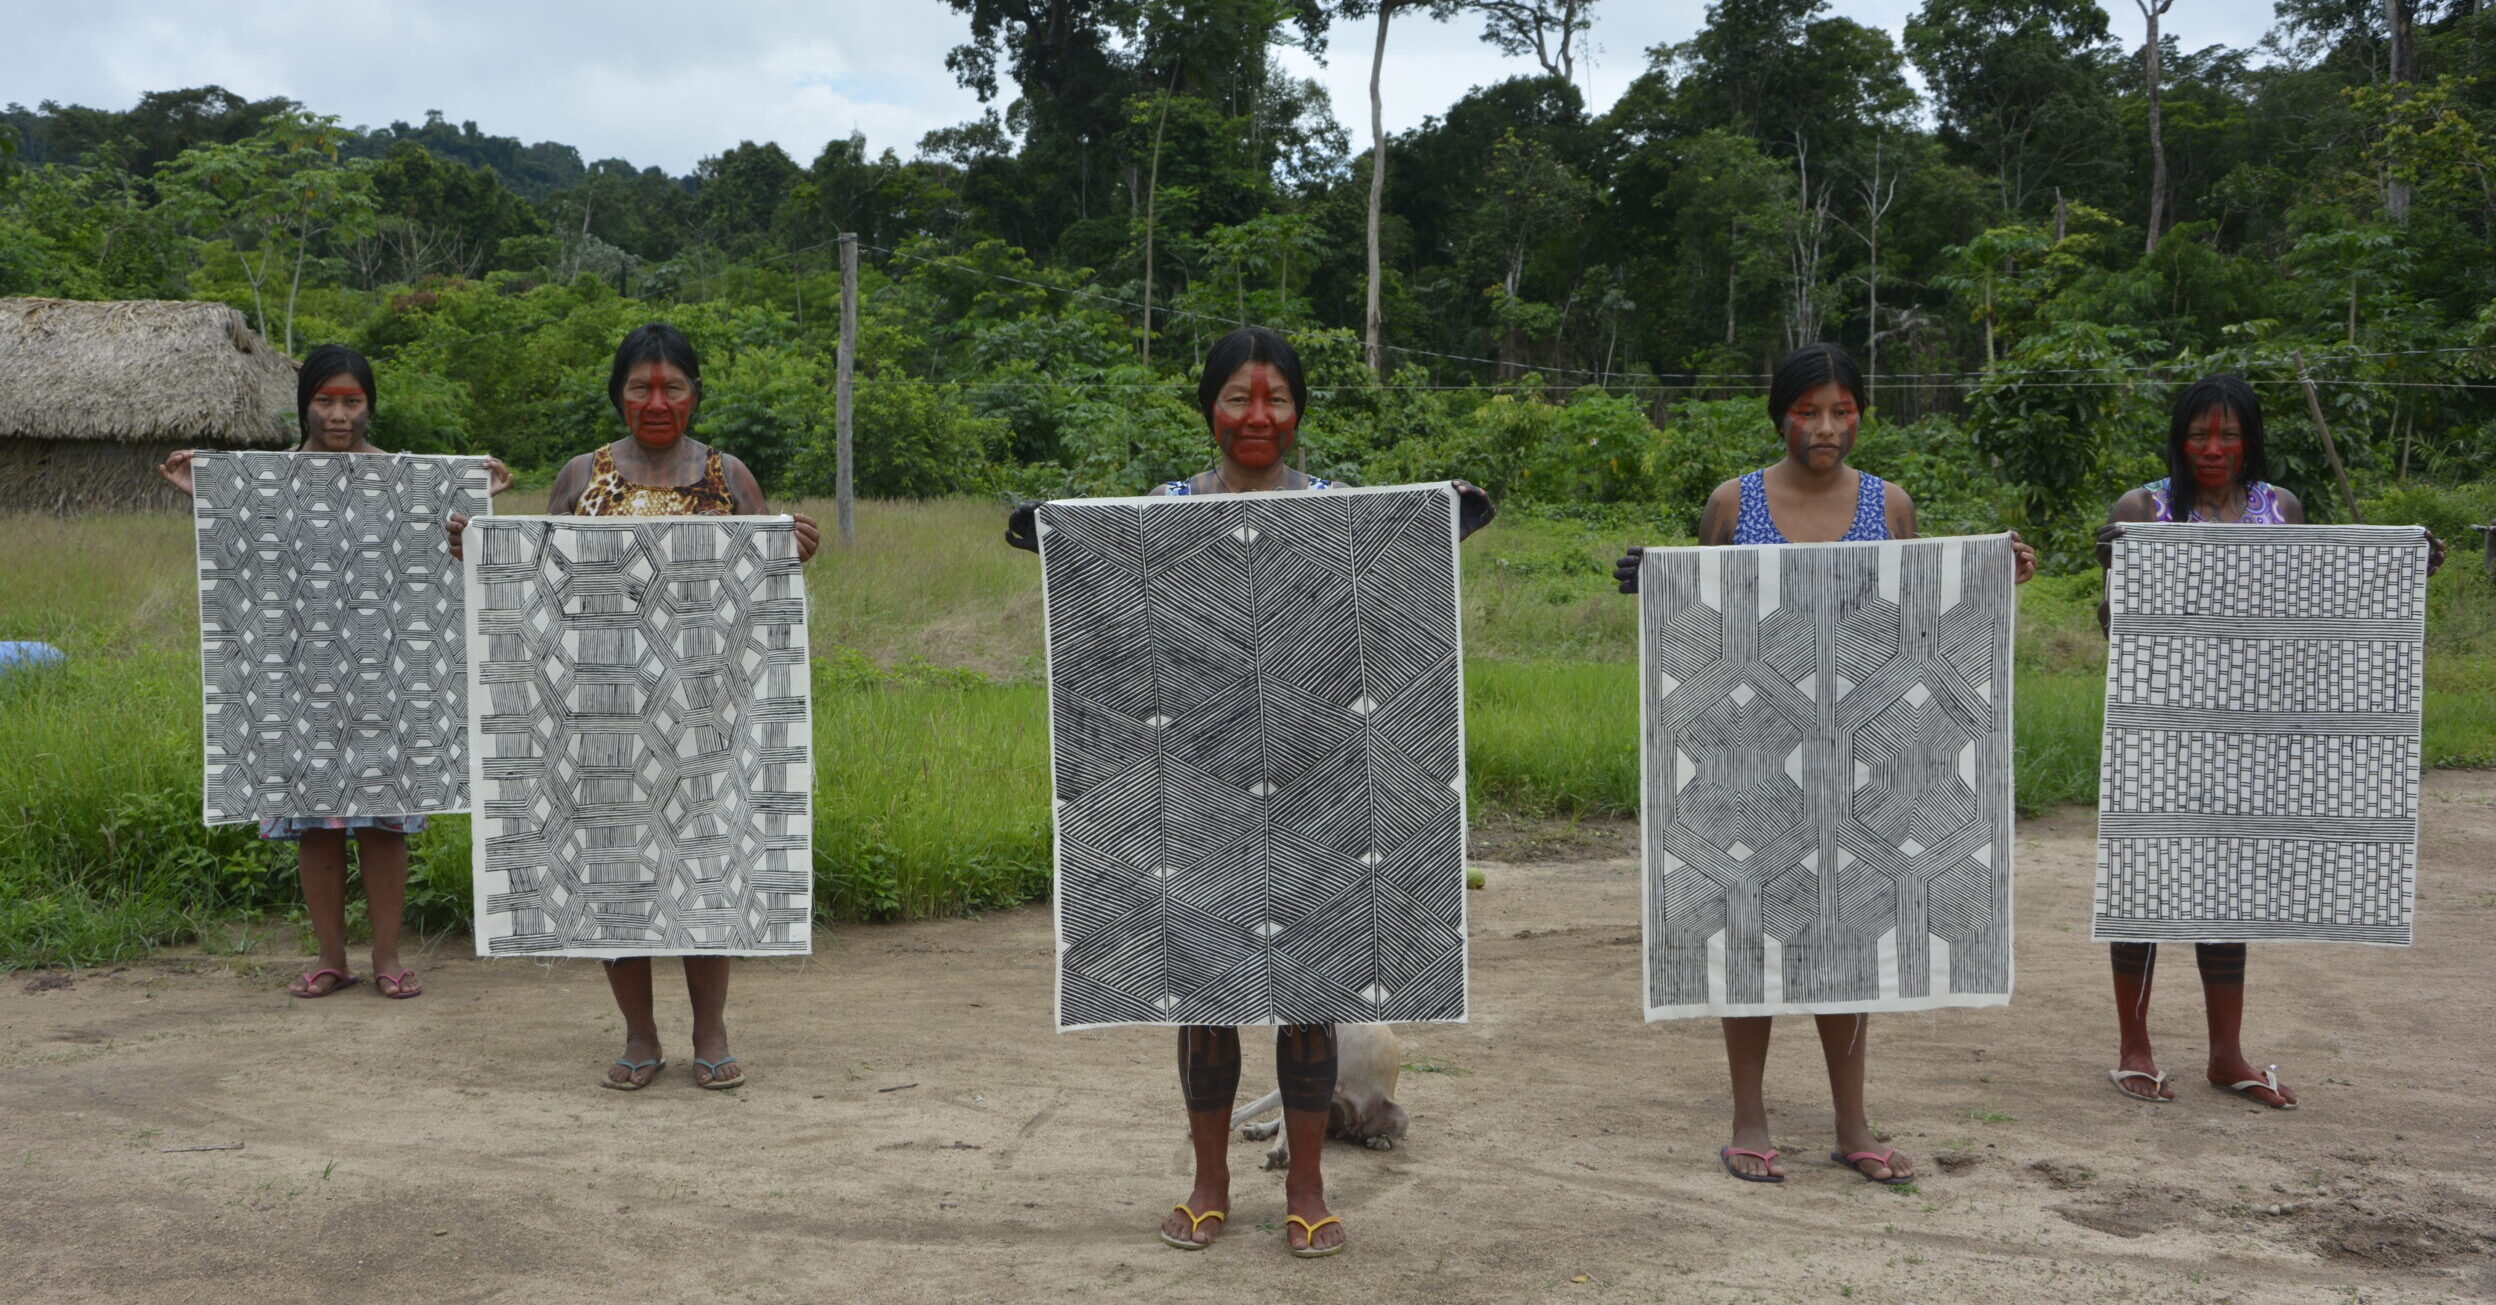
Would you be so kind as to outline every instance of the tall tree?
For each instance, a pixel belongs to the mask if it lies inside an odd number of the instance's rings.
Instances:
[[[1365,360],[1372,371],[1383,378],[1381,254],[1380,229],[1387,164],[1382,110],[1381,79],[1391,20],[1395,12],[1408,8],[1421,9],[1435,19],[1444,19],[1461,7],[1460,0],[1344,0],[1341,12],[1346,19],[1375,15],[1377,22],[1369,90],[1372,147],[1371,151],[1366,237],[1366,278],[1363,335]]]
[[[1480,11],[1486,20],[1482,39],[1514,57],[1533,56],[1547,75],[1573,82],[1576,52],[1591,24],[1591,12],[1597,0],[1473,0],[1471,7]]]
[[[2387,32],[2388,76],[2396,102],[2407,94],[2407,84],[2414,78],[2414,59],[2413,0],[2383,0]],[[2387,215],[2396,223],[2408,220],[2411,203],[2411,186],[2407,181],[2396,175],[2387,177],[2385,193]]]
[[[2134,0],[2146,20],[2146,38],[2144,48],[2147,118],[2152,160],[2145,252],[2155,252],[2163,231],[2168,185],[2168,169],[2163,137],[2161,43],[2158,19],[2172,6],[2174,0]]]
[[[2058,185],[2074,189],[2081,174],[2104,170],[2113,122],[2107,77],[2113,56],[2106,12],[2096,0],[1928,0],[1905,26],[1906,47],[1930,87],[1939,133],[1945,143],[1993,171],[2004,209],[2017,215]]]

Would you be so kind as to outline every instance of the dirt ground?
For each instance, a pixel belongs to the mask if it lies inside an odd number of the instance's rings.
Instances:
[[[595,963],[479,962],[453,937],[422,961],[428,995],[400,1004],[362,987],[316,1003],[282,994],[293,960],[177,955],[114,970],[12,976],[0,1006],[0,1296],[70,1302],[1077,1300],[1508,1301],[2440,1301],[2496,1298],[2496,1118],[2486,1080],[2496,1004],[2496,775],[2431,775],[2415,949],[2279,945],[2254,949],[2247,1050],[2301,1090],[2303,1110],[2276,1115],[2201,1085],[2199,988],[2188,959],[2171,956],[2153,1018],[2164,1064],[2186,1080],[2172,1105],[2131,1103],[2105,1083],[2114,1043],[2104,949],[2086,942],[2092,818],[2069,810],[2023,825],[2018,869],[2019,989],[2009,1009],[1874,1018],[1871,1094],[1878,1120],[1928,1175],[1914,1190],[1885,1191],[1818,1160],[1830,1145],[1825,1080],[1806,1024],[1785,1021],[1768,1075],[1775,1127],[1795,1176],[1782,1187],[1736,1184],[1715,1166],[1730,1110],[1716,1025],[1639,1021],[1636,868],[1618,831],[1496,835],[1482,851],[1580,848],[1577,860],[1487,861],[1488,888],[1473,896],[1473,1022],[1406,1029],[1411,1136],[1399,1151],[1329,1147],[1326,1174],[1351,1244],[1340,1258],[1299,1263],[1283,1254],[1280,1175],[1258,1171],[1259,1144],[1235,1142],[1234,1223],[1210,1252],[1183,1255],[1154,1240],[1155,1220],[1186,1191],[1183,1127],[1166,1031],[1052,1033],[1049,914],[827,931],[808,963],[741,965],[730,1016],[752,1082],[737,1095],[692,1088],[683,1004],[662,1003],[674,1065],[638,1096],[594,1085],[621,1036]],[[1270,1050],[1252,1038],[1246,1091],[1270,1083]]]

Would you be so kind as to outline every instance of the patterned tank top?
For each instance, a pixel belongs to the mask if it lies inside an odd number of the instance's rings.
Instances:
[[[716,448],[708,450],[702,479],[692,484],[677,486],[644,485],[625,480],[605,445],[595,452],[590,480],[575,503],[574,514],[585,516],[668,516],[737,515],[737,505],[725,479],[722,456]]]
[[[1189,479],[1162,483],[1154,493],[1166,496],[1179,496],[1209,494],[1224,492],[1220,485],[1218,470],[1209,470]],[[1281,482],[1274,487],[1279,490],[1320,490],[1332,488],[1334,483],[1325,479],[1307,476],[1296,469],[1288,468]]]
[[[1753,471],[1738,478],[1740,504],[1732,544],[1789,544],[1771,517],[1764,486],[1763,471]],[[1886,540],[1890,537],[1886,522],[1884,481],[1859,469],[1859,487],[1856,513],[1839,542]]]
[[[2233,524],[2276,525],[2289,524],[2285,517],[2277,488],[2265,482],[2255,481],[2246,484],[2244,514]],[[2172,523],[2171,478],[2162,478],[2142,487],[2149,491],[2155,511],[2154,521]],[[2196,505],[2188,514],[2186,520],[2192,522],[2208,521]]]

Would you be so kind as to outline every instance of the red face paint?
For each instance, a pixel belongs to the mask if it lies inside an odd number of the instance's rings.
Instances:
[[[1859,430],[1860,414],[1852,394],[1836,382],[1827,382],[1800,395],[1787,411],[1784,432],[1790,457],[1815,471],[1830,471],[1844,461],[1856,440]]]
[[[2204,417],[2198,429],[2189,430],[2183,444],[2186,462],[2197,487],[2204,492],[2223,492],[2241,479],[2245,458],[2245,445],[2240,429],[2232,429],[2225,409],[2214,407]]]
[[[350,450],[366,442],[371,412],[369,397],[351,374],[327,378],[315,392],[307,407],[310,442],[316,447],[335,452]]]
[[[1233,385],[1227,385],[1215,406],[1214,425],[1218,443],[1226,457],[1243,468],[1260,471],[1276,465],[1295,443],[1298,414],[1286,387],[1277,387],[1274,369],[1268,364],[1248,364],[1242,369],[1246,374],[1244,397]]]
[[[652,361],[639,381],[643,393],[636,397],[628,384],[624,407],[633,437],[646,447],[665,448],[682,437],[691,415],[689,387],[681,372],[665,362]],[[689,391],[681,396],[670,386],[680,387]]]

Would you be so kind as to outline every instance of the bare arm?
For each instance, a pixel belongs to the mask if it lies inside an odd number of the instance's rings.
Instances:
[[[1703,509],[1698,531],[1698,543],[1703,546],[1721,546],[1732,544],[1740,510],[1740,488],[1738,480],[1727,480],[1712,491]]]
[[[769,509],[758,480],[741,460],[732,455],[722,454],[722,471],[737,511],[744,515],[768,515]],[[816,522],[805,513],[788,513],[795,523],[798,554],[801,563],[811,559],[820,545],[820,533]]]
[[[2096,534],[2096,554],[2102,570],[2111,568],[2113,541],[2123,535],[2125,523],[2151,522],[2156,519],[2154,499],[2147,488],[2136,488],[2119,497],[2111,508],[2108,521]],[[2110,630],[2111,610],[2109,600],[2102,596],[2097,611],[2102,634]],[[2301,519],[2303,510],[2299,507],[2295,509]]]
[[[1883,485],[1885,522],[1891,539],[1910,540],[1917,537],[1917,522],[1915,509],[1911,498],[1897,483],[1884,481]]]

